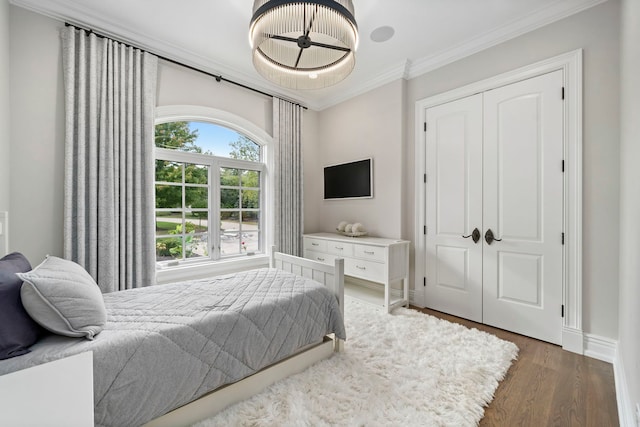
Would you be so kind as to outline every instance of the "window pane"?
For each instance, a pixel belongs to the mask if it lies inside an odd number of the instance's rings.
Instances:
[[[220,234],[220,250],[222,256],[235,255],[240,253],[240,227],[239,214],[236,210],[235,212],[221,212],[220,215],[221,219],[220,224],[221,229]]]
[[[183,121],[178,122],[172,122],[155,125],[155,146],[160,148],[171,149],[188,152],[202,152],[195,142],[198,138],[198,131],[190,130],[189,122]]]
[[[239,190],[233,189],[220,189],[220,205],[221,209],[234,209],[239,207]]]
[[[185,189],[185,203],[186,207],[191,208],[208,208],[208,188],[204,187],[191,187],[187,186]]]
[[[186,221],[191,222],[194,226],[194,231],[197,233],[208,232],[208,211],[194,211],[186,214]]]
[[[162,160],[156,160],[156,181],[161,182],[169,182],[182,183],[182,164],[174,162]]]
[[[221,231],[227,232],[228,231],[235,231],[237,238],[237,232],[239,232],[239,211],[233,211],[231,212],[220,212],[220,223]]]
[[[230,168],[226,168],[222,167],[224,168],[220,168],[220,184],[223,186],[236,186],[236,187],[240,185],[239,173],[239,169]]]
[[[242,135],[237,134],[237,138],[229,144],[230,150],[228,157],[256,162],[260,162],[260,146],[248,138]]]
[[[242,190],[242,208],[246,208],[259,209],[259,191],[253,190]]]
[[[182,212],[156,212],[156,235],[163,235],[176,234],[176,227],[182,224]]]
[[[196,228],[196,225],[192,222],[187,220],[186,222],[185,220],[185,228],[183,231],[182,225],[177,225],[176,230],[177,234],[185,234],[194,233]]]
[[[156,261],[165,261],[175,259],[182,259],[182,237],[173,237],[171,238],[162,238],[156,239]]]
[[[175,208],[182,208],[182,186],[164,185],[156,185],[156,208],[160,209]]]
[[[185,166],[185,183],[196,184],[208,184],[208,166],[205,165],[187,164]]]
[[[260,171],[246,170],[242,172],[242,187],[249,187],[260,188]]]
[[[242,235],[241,248],[244,253],[258,252],[260,249],[259,212],[249,212],[243,211],[242,216]]]
[[[207,240],[207,234],[194,234],[192,235],[187,235],[186,237],[185,254],[186,258],[192,258],[207,257],[209,256]]]

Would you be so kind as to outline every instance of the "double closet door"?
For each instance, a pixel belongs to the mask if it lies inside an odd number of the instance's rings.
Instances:
[[[430,308],[560,345],[562,328],[563,234],[563,128],[562,71],[557,71],[427,109],[427,125],[426,244],[426,304]]]

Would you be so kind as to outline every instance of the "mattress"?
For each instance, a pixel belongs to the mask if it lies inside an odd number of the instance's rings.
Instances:
[[[341,339],[346,339],[344,324],[336,296],[320,283],[279,270],[265,268],[206,279],[128,290],[104,295],[108,318],[105,328],[94,341],[50,335],[31,346],[31,353],[0,362],[0,375],[87,351],[94,351],[94,397],[96,426],[133,426],[142,424],[226,384],[235,382],[294,353],[300,348],[319,341],[327,334],[334,333]]]

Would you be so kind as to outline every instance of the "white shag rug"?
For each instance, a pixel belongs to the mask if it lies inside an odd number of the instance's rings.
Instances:
[[[471,329],[412,310],[400,308],[389,314],[366,303],[347,297],[345,307],[347,338],[344,351],[314,365],[303,372],[278,382],[252,398],[232,406],[213,417],[197,423],[196,427],[230,426],[476,426],[483,416],[485,407],[492,399],[499,382],[504,376],[519,351],[516,345],[476,329]]]

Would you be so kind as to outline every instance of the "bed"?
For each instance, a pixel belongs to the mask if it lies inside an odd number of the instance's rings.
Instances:
[[[256,393],[276,380],[297,372],[340,349],[342,340],[346,339],[343,318],[343,260],[337,260],[334,267],[273,251],[270,267],[210,278],[118,292],[104,295],[108,323],[93,341],[50,334],[30,348],[30,353],[0,361],[0,375],[89,351],[93,352],[94,386],[94,418],[96,426],[187,425],[214,414],[228,405]]]

